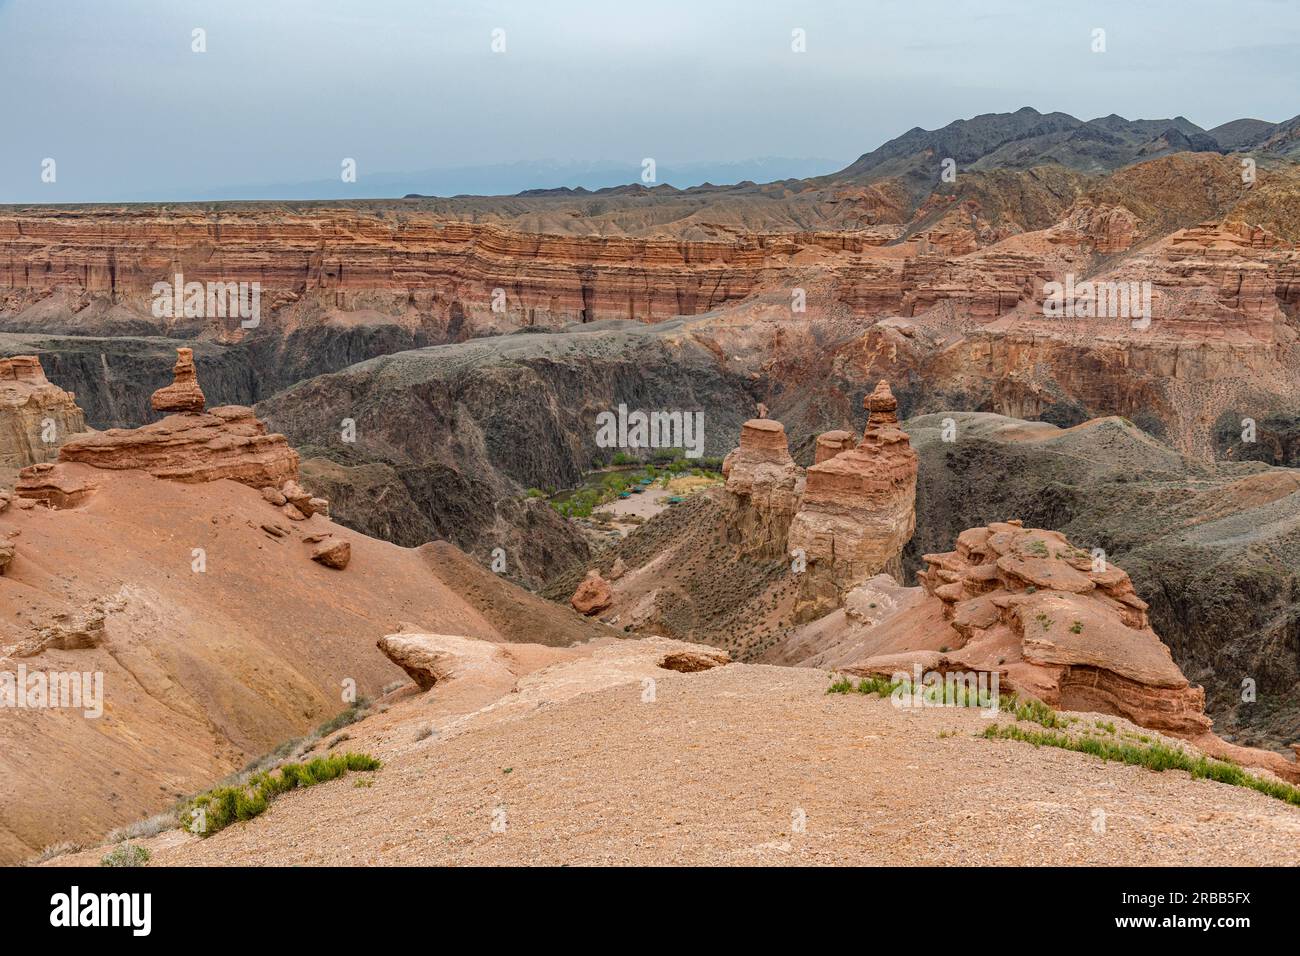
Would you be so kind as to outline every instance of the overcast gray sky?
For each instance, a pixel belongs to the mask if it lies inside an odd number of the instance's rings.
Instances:
[[[931,0],[652,0],[0,0],[0,202],[179,198],[251,184],[338,180],[343,157],[357,159],[359,196],[370,174],[544,160],[682,163],[742,161],[762,157],[825,157],[846,163],[911,127],[935,128],[958,118],[1027,106],[1089,118],[1114,112],[1132,118],[1186,117],[1207,128],[1243,115],[1279,122],[1300,112],[1300,5],[1292,0],[1114,0],[988,0],[966,3]],[[1106,53],[1091,52],[1093,28],[1106,30]],[[57,162],[55,183],[41,182],[42,159]],[[191,52],[195,28],[206,30],[206,53]],[[795,28],[806,30],[806,53],[790,49]],[[505,31],[505,53],[492,52],[492,30]]]

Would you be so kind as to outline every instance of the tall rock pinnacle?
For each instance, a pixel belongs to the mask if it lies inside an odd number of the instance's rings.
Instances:
[[[155,411],[163,412],[202,413],[205,407],[205,397],[198,383],[192,349],[182,347],[177,349],[178,355],[177,361],[173,368],[174,383],[157,390],[152,394],[151,403]]]

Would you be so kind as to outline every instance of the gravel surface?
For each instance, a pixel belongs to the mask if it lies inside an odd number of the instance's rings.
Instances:
[[[827,695],[825,671],[737,664],[686,675],[657,669],[653,701],[642,700],[653,663],[628,658],[611,663],[562,661],[522,679],[515,693],[464,718],[455,707],[478,706],[472,694],[412,695],[352,728],[346,747],[380,755],[384,768],[286,795],[263,816],[204,840],[174,831],[148,842],[156,865],[301,864],[645,864],[1190,865],[1297,865],[1300,861],[1300,809],[1243,788],[1113,763],[1058,749],[977,737],[989,719],[963,709],[900,710],[873,695]],[[101,849],[53,862],[97,862]],[[431,723],[440,730],[417,743],[414,728]],[[640,642],[621,642],[624,659]],[[1110,716],[1119,733],[1135,728]]]

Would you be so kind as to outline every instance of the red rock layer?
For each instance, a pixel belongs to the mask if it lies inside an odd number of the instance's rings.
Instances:
[[[183,275],[185,282],[259,282],[264,313],[304,298],[340,310],[378,309],[399,316],[409,307],[485,330],[616,318],[648,321],[700,313],[751,294],[771,268],[804,247],[793,235],[752,236],[730,241],[696,241],[527,234],[492,225],[327,207],[296,213],[273,211],[85,207],[74,210],[29,209],[0,217],[0,288],[19,290],[33,300],[54,291],[112,298],[149,315],[155,284]],[[243,335],[239,317],[208,319],[211,331],[231,340]],[[834,237],[806,236],[804,242],[816,248],[837,245]]]
[[[246,406],[222,406],[201,414],[176,414],[136,429],[114,429],[82,436],[65,443],[60,452],[60,461],[84,463],[102,469],[139,469],[157,477],[184,482],[203,482],[228,478],[256,488],[280,485],[298,477],[299,457],[282,434],[268,434],[266,427]]]
[[[852,432],[838,430],[834,430],[823,433],[817,437],[815,447],[815,464],[818,464],[854,447],[858,441]]]

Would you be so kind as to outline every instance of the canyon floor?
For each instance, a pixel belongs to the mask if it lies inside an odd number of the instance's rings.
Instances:
[[[1300,865],[1300,809],[1246,789],[1191,778],[1180,770],[1159,773],[1048,747],[978,737],[990,719],[966,708],[903,710],[876,696],[827,694],[828,675],[812,669],[732,664],[694,673],[672,673],[654,663],[672,643],[647,639],[564,651],[571,659],[545,665],[547,650],[539,648],[512,692],[486,702],[482,686],[436,688],[425,696],[399,690],[387,710],[351,726],[339,750],[367,751],[385,762],[379,771],[349,776],[279,798],[263,816],[204,838],[176,829],[137,843],[150,849],[153,865],[367,865],[371,864],[666,865]],[[108,847],[57,857],[49,865],[96,865]],[[1120,719],[1104,718],[1117,733],[1148,733]],[[646,701],[646,680],[654,680],[653,701]]]

